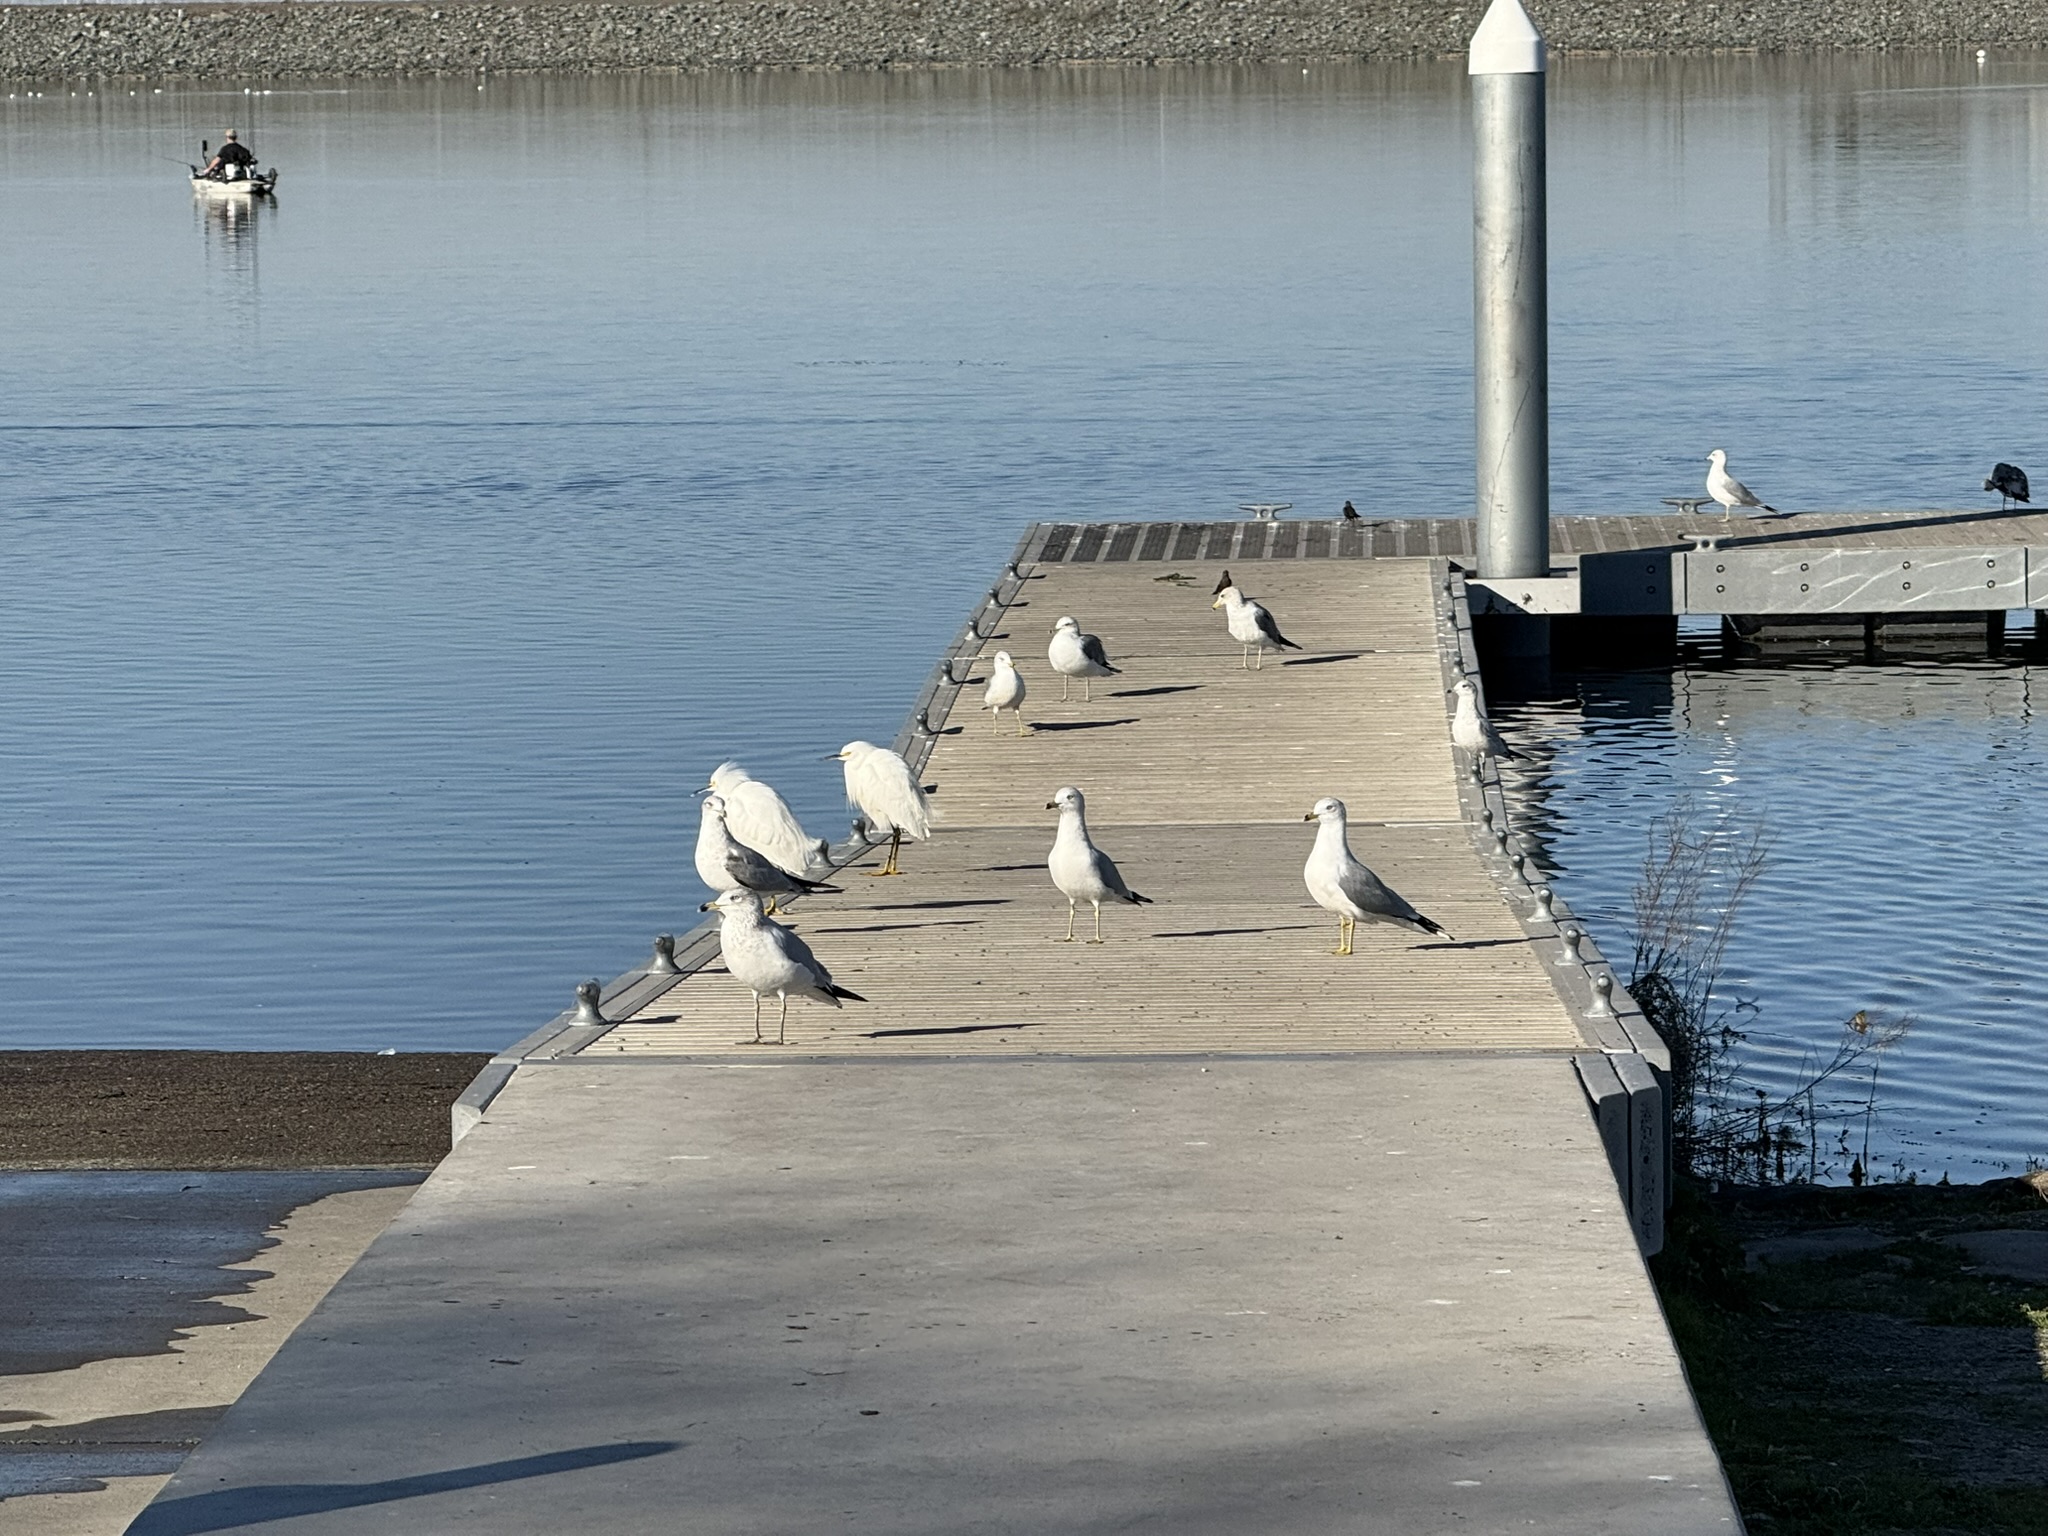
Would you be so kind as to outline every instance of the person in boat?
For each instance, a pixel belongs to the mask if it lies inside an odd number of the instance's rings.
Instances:
[[[248,148],[239,142],[237,130],[229,129],[223,133],[223,141],[219,149],[199,174],[203,177],[225,180],[242,180],[253,174],[256,158]]]

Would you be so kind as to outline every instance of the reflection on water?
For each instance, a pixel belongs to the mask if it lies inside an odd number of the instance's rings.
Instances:
[[[2048,701],[2048,676],[2034,659],[1872,665],[1811,659],[1724,665],[1710,643],[1680,670],[1573,675],[1562,700],[1500,707],[1501,728],[1531,762],[1517,766],[1518,801],[1542,862],[1601,933],[1625,935],[1653,820],[1684,799],[1710,822],[1767,825],[1773,862],[1744,909],[1729,954],[1725,1001],[1749,1039],[1739,1052],[1746,1077],[1779,1100],[1829,1055],[1843,1023],[1859,1010],[1914,1019],[1911,1035],[1885,1060],[1871,1143],[1876,1170],[1983,1179],[2048,1156],[2048,1069],[2041,1052],[2038,958],[2048,927],[2048,848],[2027,833],[2048,769],[2036,700]],[[1842,1083],[1831,1094],[1860,1152],[1859,1085]]]
[[[1465,76],[1448,62],[1345,67],[385,80],[249,94],[241,82],[0,102],[11,344],[0,352],[0,520],[9,564],[0,638],[0,1044],[498,1045],[559,1006],[578,977],[622,968],[695,908],[688,792],[726,755],[781,785],[812,824],[841,824],[832,747],[891,734],[929,663],[1031,518],[1229,514],[1246,500],[1380,512],[1463,512],[1470,496],[1469,249]],[[1717,443],[1781,506],[1971,505],[1993,459],[2045,463],[2041,61],[1893,55],[1559,62],[1553,100],[1554,438],[1560,510],[1626,510],[1693,489]],[[277,208],[187,210],[186,147],[232,126],[283,176]],[[1819,828],[1868,811],[1844,776],[1800,815]],[[1923,722],[1910,748],[1933,773],[1951,724]]]

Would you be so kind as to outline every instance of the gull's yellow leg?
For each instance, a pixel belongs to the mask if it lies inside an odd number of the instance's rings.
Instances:
[[[1103,941],[1100,930],[1100,903],[1093,903],[1094,927],[1094,937],[1088,942],[1102,945]]]
[[[781,998],[781,1010],[778,1028],[778,1044],[786,1044],[787,995],[785,992]]]
[[[1084,702],[1092,702],[1092,679],[1084,676]]]
[[[1023,737],[1029,734],[1019,708],[1016,712],[1016,736]]]
[[[754,993],[754,1043],[761,1043],[760,1013],[761,1003],[761,997],[760,993]]]
[[[774,916],[779,914],[780,895],[773,895],[764,909],[764,916]]]
[[[1075,902],[1070,897],[1069,902],[1069,924],[1066,936],[1059,942],[1074,942]]]
[[[1068,701],[1070,696],[1070,678],[1068,674],[1062,673],[1062,701]]]

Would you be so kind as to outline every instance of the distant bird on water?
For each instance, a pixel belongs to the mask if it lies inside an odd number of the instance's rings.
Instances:
[[[809,837],[786,802],[771,786],[753,779],[739,764],[729,761],[715,768],[703,793],[716,793],[725,800],[727,825],[737,841],[761,853],[785,872],[806,880],[830,871],[829,846],[825,840]]]
[[[1509,746],[1478,708],[1477,687],[1469,678],[1460,676],[1453,687],[1456,703],[1451,724],[1451,735],[1454,746],[1476,759],[1500,757],[1518,758],[1522,756]]]
[[[1425,935],[1452,936],[1387,886],[1352,853],[1348,845],[1346,809],[1342,801],[1328,797],[1319,799],[1303,819],[1320,823],[1316,839],[1304,869],[1304,882],[1314,901],[1340,919],[1339,946],[1332,953],[1341,956],[1352,955],[1356,924],[1360,919],[1400,926]]]
[[[720,948],[728,972],[754,994],[754,1043],[762,1043],[760,1021],[762,997],[774,994],[782,1002],[777,1044],[786,1043],[787,1004],[792,995],[839,1009],[842,1000],[867,1001],[864,997],[834,983],[828,970],[795,932],[765,916],[760,898],[752,892],[734,889],[703,905],[699,910],[720,912]]]
[[[863,815],[872,834],[890,833],[891,846],[883,868],[870,874],[884,876],[901,874],[896,862],[904,838],[922,842],[930,838],[929,808],[924,791],[903,756],[865,741],[853,741],[833,757],[843,762],[847,798]]]
[[[1271,612],[1262,605],[1248,598],[1233,583],[1226,569],[1214,590],[1212,608],[1225,609],[1228,631],[1241,645],[1241,664],[1250,669],[1262,669],[1263,656],[1267,650],[1303,649],[1281,633]],[[1256,655],[1256,668],[1252,659]]]
[[[1342,506],[1341,518],[1346,521],[1358,521],[1362,520],[1353,503],[1347,499]]]
[[[1081,631],[1077,620],[1070,616],[1062,616],[1056,621],[1053,637],[1048,648],[1048,660],[1053,669],[1061,674],[1063,681],[1062,700],[1070,699],[1070,680],[1078,676],[1084,682],[1084,702],[1092,698],[1091,678],[1120,675],[1120,669],[1111,664],[1099,637]]]
[[[1112,859],[1093,845],[1085,825],[1085,800],[1080,789],[1070,786],[1059,789],[1046,808],[1060,811],[1057,834],[1048,858],[1048,871],[1057,888],[1069,901],[1069,928],[1062,942],[1072,942],[1078,901],[1089,901],[1094,910],[1094,937],[1087,942],[1101,944],[1100,907],[1105,899],[1132,904],[1150,904],[1150,899],[1129,889]]]
[[[2008,502],[2029,503],[2030,489],[2026,473],[2016,465],[2001,462],[1995,465],[1990,477],[1984,480],[1983,491],[1998,493],[2001,497],[2001,510],[2005,510]]]
[[[993,668],[985,689],[982,707],[993,711],[994,728],[999,734],[1001,713],[1006,709],[1012,710],[1016,717],[1016,734],[1021,737],[1029,734],[1022,719],[1021,708],[1027,693],[1025,682],[1015,667],[1012,657],[1007,651],[997,651],[993,658]]]
[[[1778,516],[1777,509],[1761,502],[1748,488],[1729,474],[1726,467],[1727,457],[1725,450],[1716,448],[1709,456],[1709,470],[1705,482],[1708,495],[1725,509],[1753,508]]]
[[[838,887],[792,875],[755,850],[734,839],[728,827],[726,802],[716,793],[704,798],[694,861],[699,878],[716,894],[739,888],[769,898],[768,910],[772,913],[780,897],[819,893],[841,893]]]

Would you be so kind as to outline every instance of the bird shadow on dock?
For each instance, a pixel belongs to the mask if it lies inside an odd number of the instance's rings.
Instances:
[[[1527,946],[1532,942],[1526,937],[1477,940],[1443,940],[1411,945],[1410,948],[1420,950],[1478,950],[1487,948]]]
[[[1102,721],[1060,722],[1033,722],[1031,728],[1034,733],[1090,730],[1139,723],[1136,716]]]
[[[518,1480],[593,1468],[665,1454],[684,1447],[680,1441],[649,1441],[590,1446],[375,1482],[275,1484],[223,1489],[160,1501],[146,1509],[128,1530],[150,1536],[192,1536],[472,1489]]]
[[[862,1038],[877,1039],[904,1037],[957,1035],[988,1032],[1009,1032],[1041,1027],[1041,1024],[1025,1022],[947,1026],[911,1027],[864,1032]]]
[[[1107,696],[1115,698],[1144,698],[1157,697],[1195,691],[1204,685],[1188,684],[1111,691]]]
[[[1219,928],[1203,930],[1165,931],[1154,932],[1151,936],[1157,938],[1188,938],[1250,935],[1318,929],[1327,925],[1312,923],[1257,927]]]
[[[891,923],[858,926],[836,927],[819,927],[815,931],[820,934],[861,934],[943,927],[977,926],[981,919],[970,918],[938,921]]]
[[[1282,660],[1279,664],[1284,667],[1296,667],[1329,664],[1359,659],[1369,652],[1357,651],[1358,652],[1325,654]]]
[[[999,873],[1037,871],[1042,872],[1045,868],[1044,862],[1037,863],[1016,864],[1001,866],[986,866],[974,871],[976,873]]]
[[[979,898],[975,899],[945,899],[903,903],[879,904],[871,906],[866,910],[878,912],[946,909],[995,906],[1010,904],[1010,898]],[[1023,868],[1039,868],[1034,865]]]

